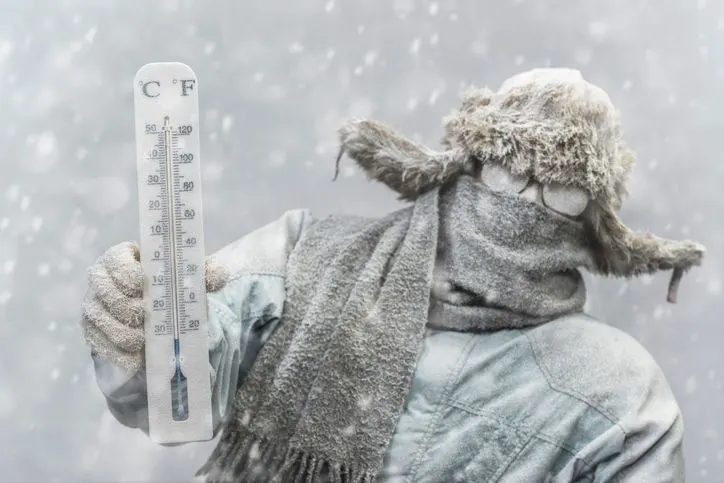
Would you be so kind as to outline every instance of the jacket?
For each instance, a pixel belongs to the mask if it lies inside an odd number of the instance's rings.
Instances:
[[[683,424],[680,410],[663,373],[650,354],[629,335],[580,312],[532,328],[478,333],[428,330],[410,390],[378,478],[379,482],[557,482],[684,482],[684,466],[682,450]],[[207,294],[209,349],[214,429],[218,435],[238,387],[242,384],[261,348],[279,323],[285,300],[285,264],[311,216],[306,210],[295,210],[237,240],[214,255],[232,276],[220,291]],[[97,381],[115,418],[124,425],[148,432],[146,390],[143,371],[130,375],[109,361],[93,356]]]

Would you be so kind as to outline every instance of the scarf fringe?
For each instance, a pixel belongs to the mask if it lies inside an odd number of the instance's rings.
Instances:
[[[206,483],[343,483],[372,483],[376,481],[376,471],[359,465],[329,461],[325,456],[290,447],[282,443],[266,441],[238,425],[233,425],[233,429],[228,427],[215,449],[205,464],[196,472],[196,477],[201,479]]]

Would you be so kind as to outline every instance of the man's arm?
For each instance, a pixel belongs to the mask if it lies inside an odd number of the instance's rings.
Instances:
[[[683,483],[685,479],[685,469],[682,444],[684,431],[683,421],[681,416],[678,412],[673,418],[664,411],[660,415],[652,414],[649,420],[643,419],[634,427],[626,428],[626,435],[624,443],[624,449],[620,454],[606,462],[599,464],[595,471],[594,483],[614,482],[629,483],[647,483],[652,482]]]
[[[219,291],[207,293],[208,312],[209,358],[210,381],[212,386],[212,403],[214,435],[217,434],[229,412],[237,388],[246,376],[264,343],[273,332],[281,316],[285,295],[286,262],[310,217],[305,210],[295,210],[286,213],[279,219],[247,235],[214,254],[212,258],[224,268],[230,277]],[[148,434],[148,410],[144,368],[134,373],[93,352],[93,359],[98,385],[105,397],[110,411],[119,422],[131,428],[138,428]]]

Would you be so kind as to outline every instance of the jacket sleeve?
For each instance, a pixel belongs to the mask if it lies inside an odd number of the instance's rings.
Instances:
[[[681,411],[669,386],[662,372],[658,369],[651,373],[647,384],[640,388],[640,396],[625,416],[599,440],[608,439],[609,444],[616,440],[619,444],[597,445],[595,441],[589,446],[588,461],[598,461],[594,469],[592,481],[596,483],[653,483],[657,482],[680,483],[685,482],[685,470],[683,452],[684,427]],[[612,454],[602,448],[617,448]]]
[[[614,482],[627,483],[653,483],[657,482],[680,483],[685,483],[685,469],[682,444],[684,430],[682,418],[680,414],[668,422],[661,420],[651,420],[641,425],[637,431],[628,433],[624,445],[625,451],[608,462],[597,465],[594,483]]]
[[[210,381],[212,389],[212,404],[214,433],[215,437],[229,413],[236,390],[246,376],[263,344],[273,332],[281,316],[285,297],[285,281],[287,260],[308,221],[311,217],[306,210],[294,210],[286,213],[279,219],[250,233],[213,255],[228,271],[230,278],[221,290],[207,294]],[[145,370],[132,374],[92,353],[97,383],[106,400],[109,410],[120,423],[128,427],[137,428],[148,434],[148,413]]]

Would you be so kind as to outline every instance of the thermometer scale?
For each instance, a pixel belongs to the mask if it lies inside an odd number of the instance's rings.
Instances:
[[[194,73],[185,63],[146,63],[137,73],[134,80],[134,94],[139,206],[141,265],[144,273],[145,339],[145,354],[148,401],[149,436],[157,443],[178,443],[213,439],[213,431],[209,366],[203,225],[199,142],[198,83]]]

